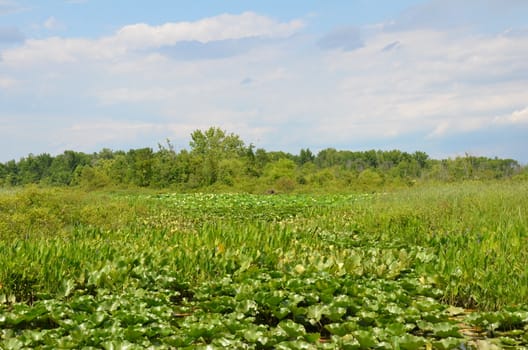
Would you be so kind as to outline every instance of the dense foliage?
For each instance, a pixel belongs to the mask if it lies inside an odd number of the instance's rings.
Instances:
[[[505,348],[520,349],[528,347],[528,223],[527,183],[500,181],[416,187],[390,193],[361,195],[316,195],[182,194],[143,192],[86,192],[73,189],[31,187],[0,192],[0,349],[104,348],[109,349],[175,348],[240,349],[490,349]]]
[[[451,159],[438,160],[430,159],[426,153],[418,151],[411,153],[396,150],[388,151],[341,151],[330,148],[322,150],[315,155],[308,149],[301,149],[298,155],[281,152],[271,152],[245,145],[238,135],[229,134],[218,128],[211,128],[205,131],[197,130],[191,134],[190,150],[183,149],[177,152],[169,141],[154,152],[152,148],[133,149],[126,152],[105,149],[93,154],[71,151],[55,156],[47,154],[29,155],[19,160],[0,163],[0,186],[12,186],[30,184],[81,186],[89,189],[133,186],[159,188],[168,187],[179,190],[223,190],[228,189],[256,193],[268,191],[284,192],[343,191],[362,191],[407,186],[419,181],[440,181],[444,182],[473,179],[495,179],[527,176],[528,168],[522,168],[517,161],[510,159],[487,158],[468,155]]]

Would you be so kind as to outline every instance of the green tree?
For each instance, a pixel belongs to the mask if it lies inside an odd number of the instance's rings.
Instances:
[[[328,149],[321,150],[317,155],[315,159],[315,162],[318,167],[322,168],[331,167],[335,165],[339,164],[339,155],[337,150],[333,148],[326,148]]]
[[[48,176],[50,167],[52,163],[53,159],[49,154],[45,154],[37,155],[30,154],[26,157],[21,159],[18,163],[19,175],[20,183],[23,184],[38,183],[43,179]]]
[[[74,179],[76,184],[88,190],[92,190],[104,188],[109,186],[112,182],[110,178],[105,171],[104,166],[100,165],[93,167],[88,165],[86,166],[80,166],[76,168]]]
[[[244,147],[244,143],[237,134],[228,134],[222,129],[216,127],[212,127],[205,131],[197,130],[192,133],[190,142],[191,154],[195,161],[193,162],[195,166],[194,173],[196,177],[196,181],[201,185],[212,185],[218,180],[219,170],[219,164],[222,160],[229,159],[241,159],[247,152],[247,148]]]
[[[111,180],[112,183],[116,185],[130,184],[133,182],[129,177],[128,162],[127,155],[123,150],[118,152],[114,152],[113,157],[105,162],[99,162],[99,165],[103,165],[106,173]]]
[[[11,160],[7,162],[6,161],[4,168],[5,176],[4,180],[4,184],[10,186],[15,186],[20,184],[19,177],[19,170],[17,162],[15,160]]]
[[[299,159],[299,165],[301,165],[305,164],[309,162],[313,162],[315,160],[315,156],[314,155],[310,150],[309,148],[305,148],[307,149],[302,149],[300,150]]]
[[[123,152],[115,152],[108,148],[103,148],[102,150],[95,154],[95,158],[98,159],[114,159],[116,155]]]
[[[336,170],[333,168],[326,168],[318,170],[314,173],[310,179],[310,183],[313,183],[318,185],[319,186],[323,186],[327,185],[333,181],[335,180],[334,170]]]
[[[431,164],[430,163],[429,157],[425,152],[419,151],[415,151],[412,156],[414,159],[418,164],[421,169],[425,169],[430,167]]]
[[[264,170],[264,174],[263,176],[265,181],[268,185],[281,192],[288,192],[292,191],[295,187],[296,181],[296,170],[297,166],[293,160],[285,158],[283,158],[276,161],[267,164]]]
[[[166,145],[158,144],[158,151],[154,155],[152,166],[152,176],[151,185],[158,187],[165,187],[177,182],[178,178],[177,165],[177,154],[174,149],[174,147],[169,140],[166,140]]]
[[[6,185],[5,184],[6,178],[8,173],[6,167],[3,163],[0,163],[0,186]]]
[[[358,175],[357,181],[360,186],[361,190],[375,190],[380,188],[383,183],[383,179],[381,175],[372,169],[366,169]]]
[[[49,176],[46,181],[53,185],[69,185],[72,181],[74,172],[78,166],[90,164],[91,160],[91,156],[88,155],[81,152],[77,152],[70,150],[64,151],[64,152],[64,153],[54,157],[49,168]]]
[[[143,187],[149,186],[151,181],[153,170],[152,172],[153,164],[153,150],[150,148],[143,148],[129,151],[126,156],[128,165],[128,172],[127,176],[130,182],[138,186]]]
[[[243,160],[235,158],[229,159],[223,159],[219,161],[218,170],[218,181],[224,185],[233,186],[237,180],[239,180],[243,177],[244,165]]]

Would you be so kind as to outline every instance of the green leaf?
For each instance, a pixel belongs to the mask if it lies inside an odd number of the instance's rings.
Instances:
[[[447,322],[440,322],[442,323],[437,323],[432,325],[433,334],[437,337],[441,338],[454,337],[460,337],[462,336],[459,331],[460,331],[459,327],[455,324]]]
[[[264,335],[266,334],[261,330],[255,329],[248,329],[243,332],[243,337],[247,342],[251,343],[255,343],[259,342],[260,344],[264,345],[268,342],[268,338]]]
[[[240,312],[246,315],[254,315],[256,314],[258,310],[258,306],[256,302],[253,300],[247,299],[238,303],[236,307],[236,312]]]
[[[337,323],[333,323],[325,325],[325,329],[326,329],[332,334],[340,336],[344,336],[358,329],[358,325],[356,322],[350,321],[345,321],[347,322]]]
[[[337,306],[330,306],[328,310],[325,313],[330,320],[334,322],[336,322],[342,319],[342,317],[346,314],[347,310],[346,308]]]
[[[107,318],[107,314],[105,312],[97,311],[91,315],[90,319],[94,324],[94,326],[98,326]]]
[[[61,286],[60,295],[65,298],[70,296],[75,289],[75,281],[72,279],[64,279],[62,282]]]
[[[279,320],[281,320],[283,319],[291,313],[290,309],[286,307],[279,307],[272,310],[272,314]]]
[[[106,350],[132,350],[144,348],[137,345],[135,345],[126,341],[121,342],[119,341],[110,341],[102,344],[103,348]]]
[[[363,326],[370,326],[374,324],[378,317],[378,315],[376,312],[366,311],[359,311],[357,315],[359,318],[359,323]]]
[[[353,336],[349,334],[342,337],[338,340],[339,349],[348,350],[354,350],[361,349],[361,345],[357,339]]]
[[[341,336],[341,337],[349,333],[349,332],[345,326],[341,323],[332,323],[324,326],[326,330],[328,330],[331,334],[339,336]]]
[[[3,344],[2,348],[7,350],[16,349],[21,349],[24,347],[24,343],[20,340],[16,338],[10,338],[5,340],[1,344]]]
[[[296,340],[294,341],[287,341],[276,344],[274,348],[278,350],[316,350],[315,346],[309,343],[300,340]]]
[[[318,343],[321,337],[320,333],[306,333],[304,337],[306,340],[307,341],[311,343]]]
[[[320,322],[321,318],[322,318],[323,314],[328,312],[328,308],[326,305],[320,304],[316,304],[314,305],[310,305],[307,309],[307,313],[306,315],[309,320],[311,324],[315,324],[319,322]]]
[[[285,331],[289,338],[296,338],[300,336],[303,336],[306,332],[306,331],[303,325],[296,323],[293,321],[288,319],[280,322],[279,323],[277,327],[282,329]]]
[[[499,338],[502,344],[509,346],[514,346],[519,345],[519,342],[514,339],[513,339],[509,337],[501,337]]]
[[[463,344],[463,340],[462,339],[452,338],[446,338],[439,340],[432,343],[434,349],[443,350],[449,350],[457,348],[462,344]]]
[[[453,306],[449,306],[446,310],[446,313],[450,316],[456,316],[465,314],[465,310],[462,308]]]
[[[386,326],[386,330],[389,334],[397,336],[400,336],[406,333],[407,332],[407,328],[405,324],[399,323],[392,323]]]
[[[142,338],[144,334],[145,330],[144,328],[136,326],[131,326],[126,329],[124,333],[125,335],[125,339],[131,342],[135,342]]]
[[[26,343],[26,345],[35,344],[37,344],[43,341],[44,337],[44,335],[42,331],[38,330],[27,330],[23,332],[23,337],[29,340],[29,343]]]
[[[240,348],[240,341],[235,339],[231,339],[226,337],[221,337],[213,340],[211,344],[219,347],[222,349],[235,349]]]
[[[401,349],[408,350],[417,350],[426,345],[426,341],[424,338],[410,334],[405,334],[405,335],[398,337],[395,338],[395,342]]]
[[[185,347],[191,345],[193,339],[191,337],[182,335],[170,335],[172,336],[165,337],[161,339],[161,342],[168,345],[176,348],[180,348]]]
[[[363,330],[357,330],[352,333],[354,337],[358,340],[361,346],[361,348],[366,349],[374,347],[377,343],[378,342],[376,338],[371,331]]]

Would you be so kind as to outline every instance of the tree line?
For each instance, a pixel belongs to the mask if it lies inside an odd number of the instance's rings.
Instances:
[[[512,159],[487,158],[468,155],[440,160],[432,159],[424,152],[418,151],[411,153],[395,150],[385,151],[377,150],[359,151],[337,150],[333,148],[324,149],[315,154],[307,148],[296,154],[279,151],[269,151],[246,144],[239,136],[211,126],[208,130],[196,130],[191,135],[190,148],[176,151],[168,139],[165,144],[159,144],[157,151],[150,148],[132,149],[126,152],[107,149],[91,154],[68,150],[56,156],[45,153],[38,155],[31,154],[17,161],[13,160],[0,164],[0,186],[18,186],[32,184],[59,186],[78,186],[90,189],[113,187],[132,187],[171,188],[176,190],[229,189],[253,192],[288,192],[305,189],[338,190],[374,190],[387,187],[408,186],[420,181],[453,181],[483,179],[503,179],[515,177],[527,177],[528,169]]]

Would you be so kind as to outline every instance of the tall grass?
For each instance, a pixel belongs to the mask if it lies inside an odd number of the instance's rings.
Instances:
[[[86,288],[95,283],[109,289],[121,289],[136,282],[137,266],[151,266],[151,271],[142,270],[153,283],[161,272],[185,283],[195,283],[252,267],[285,268],[310,264],[328,266],[340,273],[376,273],[376,269],[394,268],[394,279],[402,271],[412,268],[444,292],[444,302],[484,310],[496,310],[508,305],[525,304],[528,299],[528,236],[527,231],[528,185],[523,182],[472,183],[417,187],[385,194],[346,196],[319,196],[177,195],[159,196],[121,193],[115,194],[32,188],[0,194],[0,294],[15,294],[18,299],[29,301],[63,293],[73,284]],[[417,258],[420,251],[428,252],[427,258]],[[372,247],[383,247],[382,253]]]
[[[466,182],[468,183],[420,187],[377,196],[370,202],[364,202],[354,208],[341,208],[336,215],[322,220],[333,230],[349,230],[355,227],[380,242],[428,247],[437,257],[435,263],[422,265],[423,272],[435,278],[438,284],[445,292],[444,298],[448,303],[483,309],[497,309],[506,305],[526,304],[528,300],[528,214],[528,184],[516,182]]]

